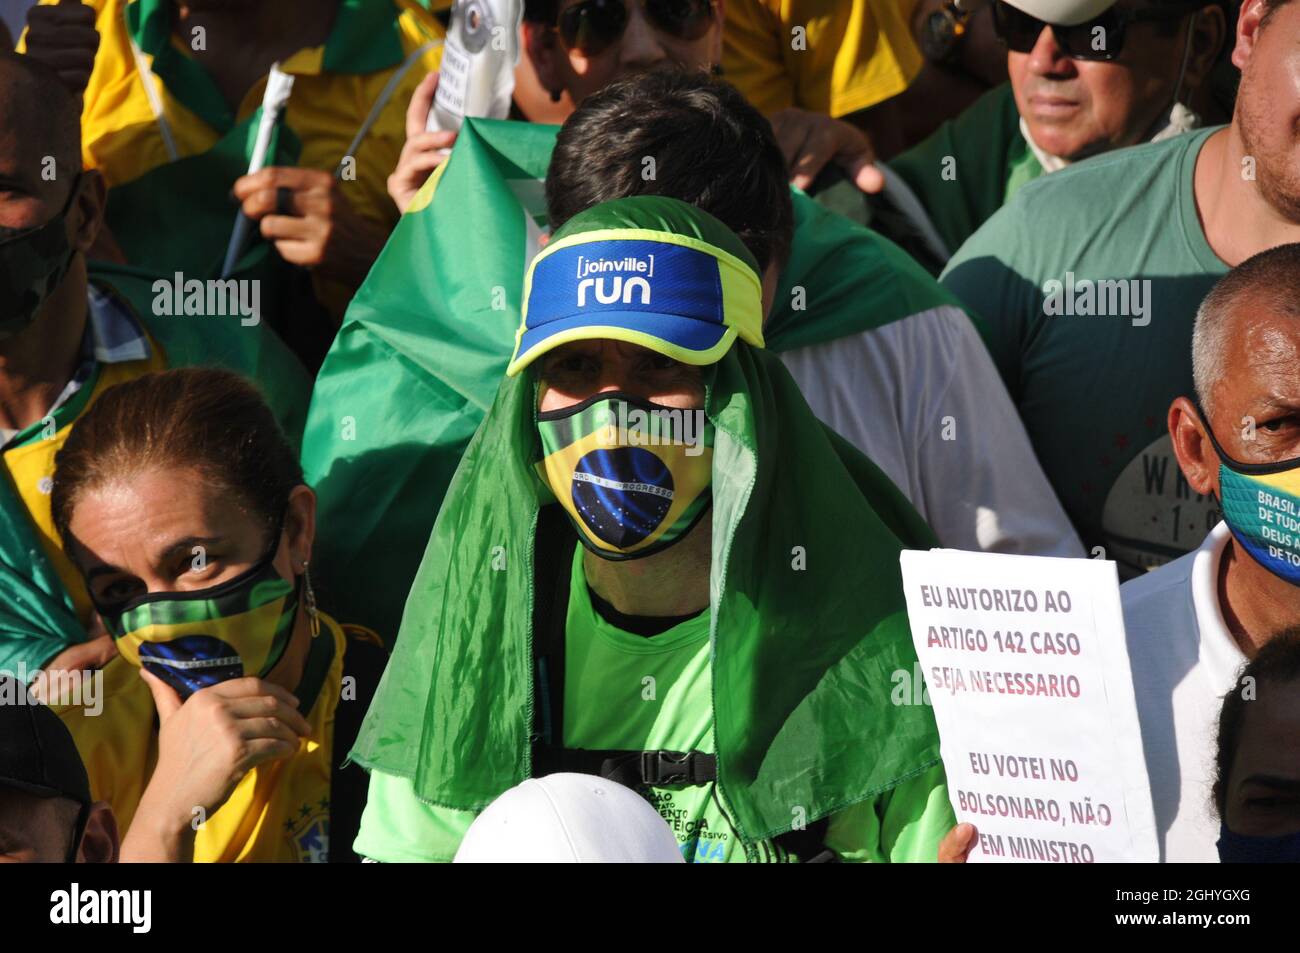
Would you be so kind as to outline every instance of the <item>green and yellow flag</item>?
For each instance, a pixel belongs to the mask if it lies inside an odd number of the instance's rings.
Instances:
[[[743,841],[754,844],[869,798],[938,763],[938,740],[930,707],[891,703],[897,673],[912,673],[915,661],[902,591],[899,552],[935,545],[930,531],[881,470],[817,420],[778,357],[739,340],[707,376],[705,412],[714,426],[710,598],[714,722],[720,789]],[[530,775],[534,700],[533,657],[534,546],[540,507],[554,504],[534,468],[542,452],[535,417],[535,383],[529,373],[505,379],[454,476],[411,591],[396,648],[351,755],[362,766],[411,779],[420,799],[454,809],[477,810]]]
[[[462,454],[488,408],[512,354],[519,323],[524,274],[547,224],[543,183],[559,127],[499,120],[467,119],[450,157],[408,208],[352,304],[317,378],[304,439],[303,466],[319,497],[320,537],[312,563],[324,600],[341,617],[367,625],[391,640],[440,504]],[[768,348],[779,351],[808,346],[874,328],[955,300],[897,246],[794,192],[795,239],[764,334]]]

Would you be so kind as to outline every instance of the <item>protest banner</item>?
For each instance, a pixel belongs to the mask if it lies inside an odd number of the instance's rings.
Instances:
[[[1116,568],[1114,562],[933,550],[902,552],[901,561],[911,629],[929,701],[933,705],[952,804],[959,821],[974,823],[980,835],[969,859],[973,862],[1153,862],[1159,859],[1153,813],[1126,644]]]

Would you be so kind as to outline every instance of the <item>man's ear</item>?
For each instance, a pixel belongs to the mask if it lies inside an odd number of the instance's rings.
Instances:
[[[1239,13],[1234,44],[1231,58],[1234,65],[1240,70],[1244,69],[1258,40],[1260,25],[1267,11],[1265,0],[1244,0]]]
[[[559,60],[567,55],[558,42],[558,36],[554,27],[524,20],[524,48],[542,87],[549,93],[563,93],[565,89],[564,73]]]
[[[1191,48],[1185,79],[1185,88],[1190,91],[1199,88],[1209,75],[1223,46],[1227,28],[1224,10],[1218,4],[1204,7],[1193,14]]]
[[[290,557],[295,572],[305,562],[310,560],[315,534],[315,523],[317,502],[314,492],[304,484],[300,484],[290,493],[285,529],[288,539]]]
[[[1202,495],[1219,493],[1219,458],[1205,430],[1204,424],[1191,400],[1185,397],[1179,397],[1174,400],[1168,411],[1168,428],[1172,441],[1173,449],[1180,468],[1192,489]]]
[[[78,194],[74,201],[74,206],[76,210],[74,246],[79,252],[86,253],[92,248],[102,228],[106,203],[107,186],[101,174],[95,169],[82,170]]]
[[[119,858],[120,839],[118,827],[114,814],[108,802],[100,800],[92,805],[83,836],[77,854],[77,863],[117,863]]]

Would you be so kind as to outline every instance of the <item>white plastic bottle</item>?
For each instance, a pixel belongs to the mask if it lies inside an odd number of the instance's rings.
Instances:
[[[455,0],[443,51],[435,103],[429,114],[427,127],[430,131],[459,130],[465,116],[503,118],[508,115],[514,84],[514,69],[518,61],[520,31],[523,15],[523,0]]]

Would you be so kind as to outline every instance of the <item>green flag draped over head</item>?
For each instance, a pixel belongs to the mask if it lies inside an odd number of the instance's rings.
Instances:
[[[342,617],[369,625],[391,640],[441,500],[466,445],[489,406],[510,357],[519,320],[524,273],[546,221],[544,179],[559,127],[498,120],[467,119],[449,159],[409,207],[355,298],[316,381],[304,440],[303,465],[319,497],[321,523],[332,528],[319,542],[314,564],[321,591]],[[796,236],[764,334],[768,347],[777,351],[812,345],[886,324],[954,300],[900,249],[881,237],[817,206],[801,192],[794,192]]]
[[[801,808],[810,821],[872,796],[937,763],[938,742],[929,706],[895,706],[889,697],[897,672],[912,673],[914,662],[897,558],[902,548],[933,546],[933,537],[905,499],[873,464],[818,422],[778,359],[741,338],[706,373],[705,413],[714,427],[710,593],[713,700],[720,791],[735,815],[737,831],[749,844],[791,829]],[[351,756],[365,767],[412,779],[418,797],[446,807],[475,811],[530,774],[534,695],[532,666],[534,545],[540,507],[556,504],[534,468],[542,454],[536,423],[536,378],[526,372],[505,379],[453,478],[411,592],[394,654]],[[675,201],[624,198],[576,216],[557,236],[601,225],[598,214],[626,212],[629,203]]]
[[[250,378],[258,385],[291,441],[298,444],[302,431],[310,382],[300,363],[270,331],[261,325],[244,325],[239,314],[156,316],[153,304],[160,286],[154,275],[138,268],[95,262],[90,267],[90,281],[130,310],[162,352],[167,366],[210,365],[226,367]],[[0,672],[26,672],[29,676],[62,650],[87,638],[60,577],[37,537],[32,518],[7,474],[0,482]],[[93,386],[87,383],[80,394],[53,413],[54,426],[60,431],[84,411]],[[39,436],[46,422],[42,420],[14,439],[16,445]],[[140,361],[139,373],[145,373],[149,361]]]

